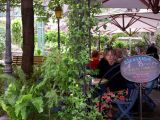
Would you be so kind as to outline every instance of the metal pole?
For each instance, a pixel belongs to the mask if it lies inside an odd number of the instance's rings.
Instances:
[[[37,22],[37,29],[38,43],[38,47],[41,51],[43,56],[44,54],[44,23],[42,20],[41,22]]]
[[[140,89],[139,87],[140,91],[140,96],[139,94],[140,98],[140,117],[139,115],[140,119],[141,120],[142,120],[142,83],[140,83]]]
[[[88,30],[89,36],[89,57],[91,57],[91,30],[90,25]],[[88,17],[90,17],[90,11],[91,5],[90,0],[88,0],[88,8],[89,10]]]
[[[99,30],[99,35],[98,46],[98,50],[100,53],[101,42],[100,38],[101,39],[100,31]]]
[[[44,55],[44,22],[42,20],[42,48],[41,46],[42,50],[42,55]]]
[[[130,46],[129,50],[130,48],[129,53],[130,51],[129,56],[131,56],[131,36],[129,39],[129,48]]]
[[[5,68],[4,72],[8,74],[12,74],[12,60],[11,45],[11,30],[10,25],[11,21],[10,16],[10,0],[7,0],[7,4],[6,9],[7,7],[6,12],[6,39],[5,44],[6,48],[5,53]]]
[[[39,22],[37,22],[37,31],[38,43],[38,48],[41,49],[41,23]]]
[[[60,51],[60,24],[59,26],[60,22],[60,19],[59,18],[57,19],[58,25],[58,48]]]

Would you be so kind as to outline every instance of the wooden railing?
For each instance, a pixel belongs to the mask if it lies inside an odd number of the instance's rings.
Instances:
[[[34,56],[34,59],[33,64],[36,65],[41,65],[44,61],[46,58],[47,57],[41,56]],[[22,63],[22,56],[12,56],[12,65],[21,65]]]

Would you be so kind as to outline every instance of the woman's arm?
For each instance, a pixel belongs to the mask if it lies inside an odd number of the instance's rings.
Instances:
[[[92,85],[95,85],[100,83],[100,84],[104,84],[108,82],[108,80],[103,78],[102,80],[100,78],[92,78]],[[101,82],[101,83],[100,82]]]

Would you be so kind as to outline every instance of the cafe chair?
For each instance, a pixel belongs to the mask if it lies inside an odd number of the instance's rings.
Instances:
[[[116,100],[111,103],[115,104],[118,108],[118,112],[116,114],[115,120],[120,120],[125,117],[129,120],[133,120],[133,117],[131,117],[131,112],[130,112],[135,103],[137,99],[139,94],[139,90],[138,87],[133,84],[131,88],[131,86],[129,87],[128,88],[128,95],[126,99],[122,101],[123,100]]]
[[[153,80],[147,83],[146,85],[143,89],[143,97],[142,95],[143,99],[143,102],[146,103],[151,110],[155,110],[154,109],[156,106],[155,102],[152,100],[150,96],[149,96],[152,91],[154,87],[154,85],[157,79]]]

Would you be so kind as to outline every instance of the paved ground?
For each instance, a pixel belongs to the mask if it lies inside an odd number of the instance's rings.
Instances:
[[[153,90],[150,95],[150,96],[154,102],[155,102],[156,106],[154,110],[152,110],[146,105],[148,104],[143,104],[143,115],[142,120],[160,120],[160,89],[159,91],[157,90]],[[132,111],[134,118],[134,120],[140,120],[139,113],[139,108],[136,106],[139,106],[138,104],[140,103],[138,102],[137,102],[133,109],[135,110]],[[126,118],[122,119],[125,120],[129,120]]]
[[[150,96],[154,101],[156,103],[156,107],[154,111],[148,110],[150,109],[146,106],[144,106],[144,120],[160,120],[160,91],[156,90],[153,90]]]
[[[160,120],[160,91],[156,90],[153,90],[150,96],[154,101],[156,104],[156,108],[153,110],[149,109],[149,107],[148,106],[144,104],[143,107],[143,120]],[[135,115],[136,120],[140,120],[138,113]]]

